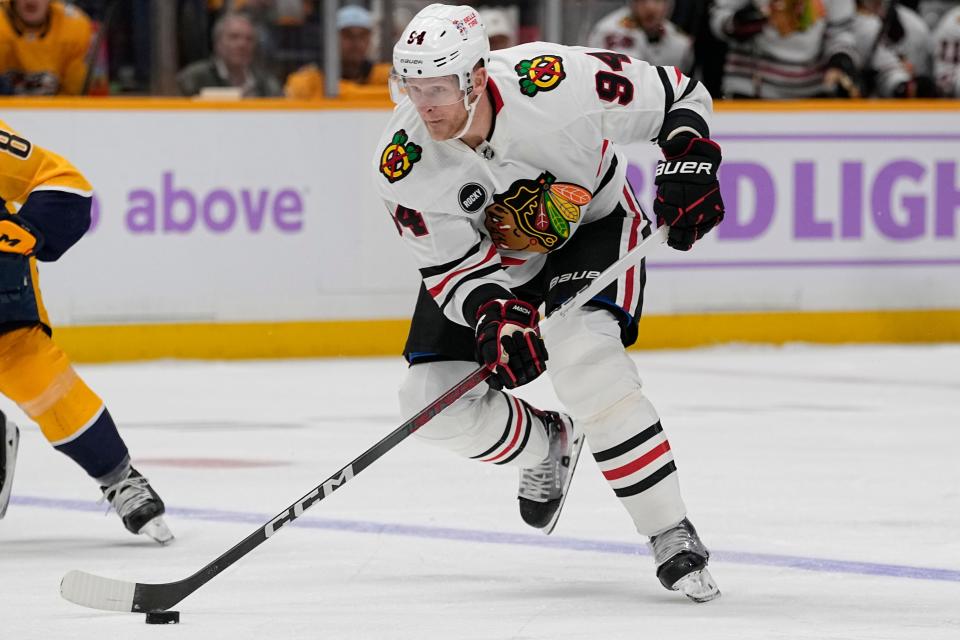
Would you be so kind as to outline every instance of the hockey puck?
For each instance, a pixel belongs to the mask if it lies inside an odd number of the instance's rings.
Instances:
[[[147,612],[145,620],[146,624],[178,624],[180,620],[180,615],[178,611],[162,611],[158,612]]]

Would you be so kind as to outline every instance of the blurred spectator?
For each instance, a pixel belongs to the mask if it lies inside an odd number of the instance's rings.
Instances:
[[[386,91],[391,65],[386,63],[375,63],[370,59],[373,19],[369,11],[356,5],[348,5],[339,9],[336,15],[336,25],[339,33],[341,70],[340,93],[344,95],[365,88]],[[324,97],[324,74],[316,64],[309,64],[289,75],[284,89],[287,97],[297,99],[316,99]]]
[[[242,97],[267,97],[282,95],[280,83],[275,77],[253,66],[256,44],[255,26],[248,16],[242,13],[228,12],[219,18],[213,27],[214,55],[209,59],[190,64],[177,75],[177,84],[183,96],[194,96],[209,88],[234,88]]]
[[[302,22],[304,8],[304,0],[266,0],[206,0],[208,15],[213,17],[213,21],[223,14],[240,12],[249,17],[254,26],[256,45],[254,63],[258,68],[267,69],[275,62],[277,53],[277,29],[280,24]]]
[[[82,92],[88,69],[86,57],[92,41],[92,26],[88,17],[79,9],[57,0],[8,0],[0,5],[0,94],[53,95],[77,95]]]
[[[716,0],[711,18],[711,25],[718,37],[726,39],[730,46],[725,64],[724,93],[729,97],[768,98],[854,97],[860,96],[859,81],[859,58],[852,26],[855,14],[855,0]]]
[[[880,0],[857,0],[858,12],[854,27],[859,54],[866,62],[864,69],[864,87],[867,94],[873,92],[882,97],[935,97],[936,91],[932,76],[932,40],[930,32],[922,18],[914,11],[898,4],[889,12],[890,5]]]
[[[500,50],[517,45],[517,30],[514,19],[507,9],[496,7],[480,7],[478,11],[489,40],[491,50]]]
[[[956,7],[944,15],[933,33],[934,49],[934,74],[942,95],[960,98],[960,7]]]
[[[588,39],[588,46],[616,51],[648,62],[653,65],[675,66],[686,72],[691,70],[693,63],[692,40],[667,19],[670,3],[666,0],[631,0],[628,5],[607,15],[596,24]]]

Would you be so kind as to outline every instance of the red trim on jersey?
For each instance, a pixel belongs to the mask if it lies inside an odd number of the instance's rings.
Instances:
[[[501,263],[505,266],[519,266],[524,264],[528,260],[518,258],[501,256]]]
[[[624,185],[623,192],[627,203],[634,215],[630,230],[627,251],[632,250],[637,244],[638,231],[642,220],[642,216],[634,204],[633,199],[628,186]],[[630,267],[625,274],[625,280],[623,304],[623,308],[629,312],[632,312],[632,301],[634,282],[635,267]]]
[[[599,176],[603,166],[603,161],[607,150],[609,145],[609,140],[604,138],[602,145],[601,156],[596,175]]]
[[[495,456],[481,460],[483,462],[494,462],[506,456],[515,446],[523,430],[522,428],[524,411],[518,400],[514,396],[509,396],[514,403],[517,415],[517,420],[514,433],[512,439],[505,449]]]
[[[434,299],[443,289],[453,277],[465,272],[474,270],[489,262],[496,254],[496,246],[491,246],[486,256],[478,263],[474,265],[462,268],[449,274],[439,283],[435,286],[429,289],[428,291]]]
[[[609,481],[617,480],[627,476],[647,466],[661,456],[670,451],[670,445],[668,441],[665,441],[660,444],[638,458],[627,464],[612,470],[603,472],[604,477]]]
[[[681,82],[682,76],[682,74],[679,68],[675,67],[674,68],[675,71],[678,87]]]
[[[493,101],[494,113],[498,114],[504,105],[501,94],[492,77],[488,76],[488,81],[487,86]]]

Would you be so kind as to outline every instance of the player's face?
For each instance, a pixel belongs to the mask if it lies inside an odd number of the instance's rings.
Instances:
[[[411,78],[406,81],[406,93],[415,106],[433,140],[446,140],[451,138],[462,129],[466,122],[467,112],[464,103],[464,94],[455,75],[436,78]]]
[[[246,68],[252,64],[256,41],[253,25],[245,19],[232,19],[224,25],[223,31],[217,45],[217,53],[227,66],[235,68]]]
[[[347,64],[361,64],[367,57],[371,41],[371,30],[361,27],[346,27],[339,31],[341,57],[342,61]]]
[[[667,11],[667,0],[633,0],[632,5],[633,14],[642,30],[650,32],[659,29],[666,17]]]
[[[47,18],[50,2],[52,0],[15,0],[14,7],[19,18],[29,25],[33,26],[42,24]]]

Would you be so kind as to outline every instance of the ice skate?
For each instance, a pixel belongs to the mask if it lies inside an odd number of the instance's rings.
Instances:
[[[0,435],[3,439],[0,443],[0,520],[5,515],[11,494],[18,448],[19,430],[15,424],[7,420],[4,414],[0,411]]]
[[[703,544],[691,522],[685,517],[680,523],[650,538],[650,544],[657,568],[657,577],[666,589],[679,591],[695,602],[705,602],[718,598],[721,594],[707,567],[709,552]]]
[[[162,518],[165,511],[164,503],[145,478],[135,469],[131,467],[126,477],[122,480],[108,487],[102,487],[103,499],[109,501],[122,519],[125,527],[134,534],[143,534],[163,545],[170,543],[174,537]]]
[[[535,467],[520,470],[520,482],[518,494],[521,515],[524,521],[531,526],[540,529],[546,534],[550,534],[556,525],[572,479],[584,441],[583,435],[576,433],[572,419],[568,415],[546,411],[543,415],[548,433],[549,448],[547,458]]]

